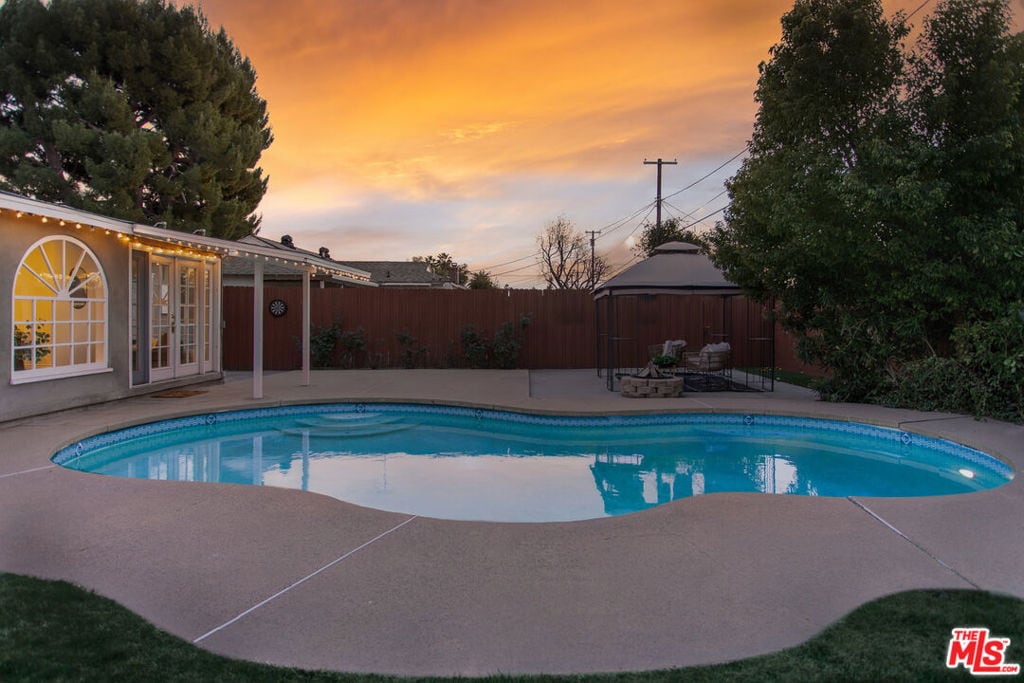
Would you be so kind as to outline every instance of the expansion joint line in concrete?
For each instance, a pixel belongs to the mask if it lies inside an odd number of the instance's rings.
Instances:
[[[413,516],[355,548],[293,583],[285,588],[247,609],[228,621],[196,638],[191,643],[196,644],[233,624],[262,607],[323,572],[399,529],[417,518],[417,516]]]
[[[43,466],[0,475],[0,479],[25,474],[41,471],[55,468],[58,465],[53,465]]]
[[[871,510],[865,505],[851,496],[846,498],[856,506],[893,532],[912,545],[942,567],[955,575],[976,589],[981,590],[980,586],[972,581],[929,551],[924,547],[912,539],[882,517]]]

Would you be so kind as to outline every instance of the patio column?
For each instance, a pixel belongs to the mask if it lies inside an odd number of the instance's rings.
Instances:
[[[312,267],[303,268],[302,291],[302,386],[310,386],[310,327],[311,322],[310,307],[310,282]]]
[[[264,291],[264,264],[260,257],[254,257],[253,330],[253,371],[252,394],[253,399],[261,399],[263,395],[263,313]]]

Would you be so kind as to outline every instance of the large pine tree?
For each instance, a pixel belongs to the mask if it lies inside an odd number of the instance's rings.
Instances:
[[[169,227],[189,231],[204,229],[211,235],[234,239],[254,231],[260,219],[254,214],[268,183],[257,163],[272,140],[265,103],[256,92],[256,72],[223,30],[212,32],[204,16],[192,7],[178,8],[159,0],[6,0],[0,14],[0,188],[148,224],[164,221]]]

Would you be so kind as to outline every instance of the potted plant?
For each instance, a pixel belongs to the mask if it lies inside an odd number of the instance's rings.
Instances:
[[[677,364],[678,360],[674,355],[660,354],[655,356],[651,360],[652,364],[661,369],[665,369],[673,367]]]
[[[48,346],[50,339],[50,333],[37,328],[35,332],[35,360],[37,364],[51,352]],[[14,347],[23,347],[31,344],[31,334],[28,326],[22,327],[15,324],[13,339]],[[25,348],[15,348],[14,357],[14,367],[16,371],[26,369],[30,356],[30,350]]]

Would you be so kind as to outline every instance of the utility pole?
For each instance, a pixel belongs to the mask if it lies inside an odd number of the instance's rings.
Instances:
[[[656,207],[656,225],[660,231],[661,223],[662,191],[662,165],[676,165],[678,160],[665,161],[658,157],[657,161],[649,161],[645,159],[643,163],[646,165],[657,165],[657,184]]]
[[[602,232],[600,231],[586,231],[590,236],[591,258],[590,272],[589,276],[591,288],[596,287],[595,268],[596,263],[595,252],[595,244],[596,236]]]

